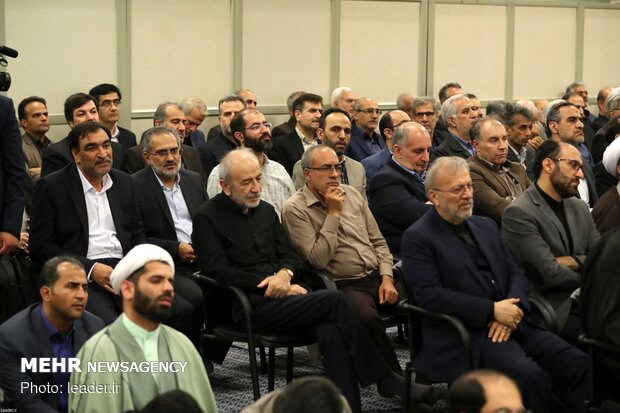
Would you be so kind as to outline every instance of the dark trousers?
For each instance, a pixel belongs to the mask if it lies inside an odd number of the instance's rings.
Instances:
[[[202,327],[204,323],[205,307],[205,300],[202,288],[192,277],[193,272],[197,271],[198,267],[190,267],[179,265],[175,266],[175,286],[174,284],[175,293],[187,301],[193,309],[191,316],[186,319],[184,330],[186,335],[194,344],[199,351],[200,348],[200,335]]]
[[[587,395],[588,356],[556,335],[550,332],[524,322],[511,339],[503,343],[492,343],[490,339],[484,340],[481,352],[481,368],[495,369],[515,379],[521,391],[525,406],[535,412],[582,412]]]
[[[402,375],[403,371],[390,341],[385,332],[385,326],[381,318],[380,312],[388,311],[393,305],[383,306],[379,304],[378,290],[382,280],[378,274],[374,274],[366,277],[354,280],[349,280],[337,281],[336,284],[360,319],[391,369],[395,372]],[[398,283],[394,283],[398,291]]]
[[[314,334],[321,348],[326,375],[337,385],[355,412],[361,412],[359,385],[366,386],[376,382],[390,374],[390,368],[379,354],[377,347],[341,293],[335,290],[321,290],[304,295],[287,297],[279,299],[269,299],[256,294],[250,295],[253,311],[254,322],[256,331],[263,331],[287,333],[305,333]]]

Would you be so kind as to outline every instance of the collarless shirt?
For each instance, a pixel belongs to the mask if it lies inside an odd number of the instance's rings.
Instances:
[[[87,211],[88,229],[89,240],[87,254],[87,258],[93,260],[104,258],[123,258],[123,252],[122,247],[117,235],[107,195],[107,191],[113,186],[113,182],[109,174],[104,175],[102,189],[98,193],[96,190],[85,177],[80,169],[77,168],[84,194]]]
[[[161,325],[158,325],[157,328],[152,331],[147,331],[132,321],[123,313],[121,316],[125,328],[127,329],[143,352],[145,360],[151,362],[155,362],[159,361],[158,352],[158,340],[161,329]],[[156,382],[159,383],[158,376],[154,371],[153,376]]]
[[[166,187],[151,167],[152,171],[160,185],[164,195],[173,220],[178,242],[191,243],[191,236],[193,228],[192,218],[180,186],[180,181],[181,177],[178,173],[172,188]]]

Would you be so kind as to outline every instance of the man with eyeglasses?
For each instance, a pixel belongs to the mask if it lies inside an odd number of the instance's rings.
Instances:
[[[356,100],[354,108],[355,116],[354,114],[355,125],[352,130],[351,139],[346,155],[360,162],[365,158],[381,151],[386,145],[381,135],[376,132],[382,110],[380,109],[376,100],[368,97],[362,97]]]
[[[429,380],[451,382],[470,369],[485,368],[500,371],[516,381],[522,393],[526,407],[536,412],[580,412],[587,396],[588,356],[553,333],[534,325],[530,317],[529,282],[515,262],[503,241],[498,227],[490,218],[472,215],[473,203],[473,186],[466,160],[458,157],[441,157],[430,166],[424,183],[427,195],[434,207],[402,234],[403,274],[417,304],[423,308],[457,317],[464,325],[471,339],[471,367],[464,356],[461,340],[450,325],[423,317],[420,321],[422,344],[414,362],[414,367],[427,375]],[[534,240],[528,240],[521,237],[519,243],[522,250],[544,249]],[[538,213],[540,219],[551,219]]]
[[[127,129],[117,126],[120,119],[120,111],[122,100],[122,96],[118,87],[112,84],[103,83],[94,87],[89,91],[89,95],[94,97],[98,100],[99,118],[100,122],[110,130],[113,142],[117,142],[121,144],[125,150],[137,144],[136,137],[134,133]]]
[[[523,267],[527,276],[532,283],[534,293],[543,296],[554,308],[561,336],[571,343],[578,344],[578,336],[583,332],[576,303],[576,291],[581,285],[581,268],[599,236],[587,205],[576,197],[579,182],[583,177],[583,162],[578,150],[571,144],[550,140],[543,143],[538,149],[534,168],[536,183],[527,190],[505,210],[502,220],[502,229],[503,237],[515,258]]]
[[[578,192],[579,196],[592,209],[599,197],[596,188],[596,184],[593,171],[589,161],[591,157],[589,150],[584,144],[585,139],[583,117],[579,109],[573,104],[563,100],[559,100],[552,104],[547,114],[547,119],[546,132],[549,139],[559,142],[567,143],[572,145],[578,150],[583,161],[582,171],[583,175],[579,181]]]
[[[466,159],[475,154],[475,149],[472,144],[469,134],[473,121],[477,119],[477,112],[473,110],[473,105],[470,99],[462,93],[449,98],[442,104],[442,116],[448,127],[449,136],[433,151],[431,158],[431,164],[436,159],[443,156],[457,156]]]
[[[397,301],[399,297],[392,274],[392,256],[364,197],[352,186],[341,184],[342,167],[334,150],[324,145],[319,145],[311,148],[303,154],[301,163],[306,185],[292,196],[285,204],[282,214],[283,224],[298,252],[313,267],[320,270],[327,270],[339,289],[361,319],[383,356],[394,372],[401,374],[402,370],[393,348],[385,332],[385,328],[378,309],[382,307],[388,311]]]
[[[432,144],[427,129],[415,122],[410,121],[396,128],[393,138],[393,155],[386,164],[375,176],[369,186],[368,191],[369,206],[389,247],[391,252],[395,257],[400,259],[401,251],[401,238],[404,231],[431,208],[425,193],[423,181],[428,167]]]
[[[190,331],[186,333],[198,350],[200,346],[200,330],[204,320],[204,300],[201,288],[192,278],[192,274],[198,270],[195,253],[191,241],[193,227],[192,216],[201,204],[207,200],[204,182],[198,173],[181,168],[181,152],[180,138],[170,129],[163,127],[155,127],[146,131],[143,136],[143,157],[148,166],[132,175],[135,185],[137,198],[146,236],[149,242],[165,249],[175,261],[175,290],[192,305],[194,311],[187,324]]]
[[[445,140],[445,136],[443,136],[436,130],[436,126],[439,119],[438,108],[435,100],[431,97],[426,97],[419,97],[414,100],[412,106],[412,120],[417,122],[426,128],[431,138],[433,150],[441,144]]]
[[[475,370],[459,377],[451,386],[447,396],[449,407],[449,413],[532,413],[523,407],[522,397],[515,382],[505,375],[493,370]]]
[[[380,151],[361,160],[361,162],[365,170],[367,183],[370,184],[375,175],[386,163],[392,156],[393,145],[392,140],[393,135],[397,127],[411,120],[406,112],[399,110],[392,110],[385,113],[382,117],[379,123],[379,130],[386,144],[386,146]]]
[[[345,152],[349,144],[351,136],[351,119],[346,111],[336,108],[331,108],[323,112],[319,121],[320,126],[317,130],[317,135],[321,142],[335,151],[342,166],[341,183],[355,187],[366,198],[366,178],[364,168],[361,163],[345,155]],[[293,176],[293,181],[296,189],[302,188],[305,184],[304,175],[301,166],[301,160],[294,165]]]
[[[282,165],[268,158],[266,153],[272,146],[271,123],[267,122],[263,114],[255,109],[244,109],[237,113],[233,118],[230,124],[231,131],[235,139],[240,143],[240,147],[244,147],[250,149],[258,159],[261,169],[262,188],[261,199],[274,207],[278,216],[285,202],[295,191],[292,179]],[[220,183],[220,164],[210,172],[207,185],[207,193],[211,199],[222,191]]]
[[[296,120],[297,121],[294,133],[274,137],[272,148],[267,152],[270,158],[284,166],[289,175],[292,176],[295,163],[300,159],[305,150],[319,143],[317,132],[322,111],[322,97],[315,94],[308,93],[301,96],[294,100],[293,105],[293,109]]]

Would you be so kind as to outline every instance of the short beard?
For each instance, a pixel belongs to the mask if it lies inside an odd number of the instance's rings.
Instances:
[[[174,171],[171,171],[167,170],[163,167],[152,165],[152,167],[157,176],[163,176],[164,178],[171,179],[176,177],[181,167],[181,163],[178,163],[177,166]]]
[[[133,306],[134,311],[140,314],[149,320],[155,323],[161,323],[169,318],[171,311],[171,307],[162,307],[156,304],[156,301],[163,297],[172,297],[172,293],[164,294],[154,299],[151,299],[142,293],[137,284],[135,284],[135,294]]]

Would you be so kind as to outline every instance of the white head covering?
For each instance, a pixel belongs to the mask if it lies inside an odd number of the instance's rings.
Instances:
[[[620,157],[620,138],[617,138],[605,149],[602,162],[607,172],[617,178],[618,177],[617,170],[618,160]]]
[[[174,273],[175,268],[173,259],[167,251],[158,246],[150,244],[140,244],[129,251],[119,262],[111,274],[110,278],[111,284],[116,293],[120,292],[120,283],[148,263],[154,261],[160,261],[169,265]]]

